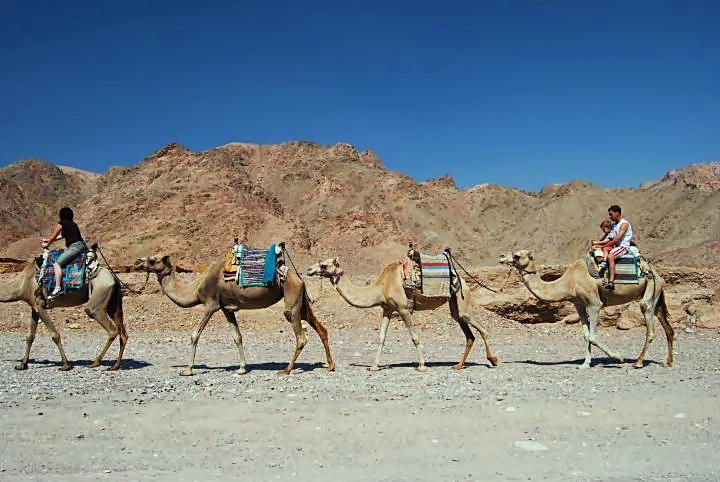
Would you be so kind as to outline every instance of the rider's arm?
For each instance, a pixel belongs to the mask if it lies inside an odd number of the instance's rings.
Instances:
[[[625,222],[618,226],[618,230],[614,238],[612,239],[610,245],[611,243],[614,247],[620,240],[622,240],[628,228],[628,224],[629,223]]]
[[[41,244],[47,245],[51,244],[55,241],[62,238],[61,234],[62,226],[58,223],[55,227],[50,237],[48,238],[44,238],[41,240]]]

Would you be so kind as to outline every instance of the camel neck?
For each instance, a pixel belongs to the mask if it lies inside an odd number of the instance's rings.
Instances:
[[[360,308],[367,308],[377,306],[381,303],[380,291],[378,287],[373,284],[366,286],[356,286],[346,278],[341,276],[338,279],[337,283],[333,283],[335,288],[339,295],[351,305]]]
[[[568,291],[563,275],[557,280],[547,282],[542,280],[536,270],[531,271],[527,271],[521,275],[524,283],[534,296],[542,301],[553,302],[568,300],[574,295]]]
[[[177,305],[181,307],[190,307],[195,306],[200,303],[200,302],[197,292],[197,285],[201,280],[188,286],[179,286],[177,282],[174,271],[171,267],[170,269],[158,274],[159,281],[164,294]],[[165,275],[161,277],[162,273]]]

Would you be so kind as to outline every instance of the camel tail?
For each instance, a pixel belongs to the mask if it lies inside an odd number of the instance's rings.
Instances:
[[[122,292],[120,283],[115,283],[110,301],[108,305],[107,312],[110,317],[115,320],[123,320]]]
[[[660,295],[658,299],[656,310],[657,314],[661,314],[665,318],[663,319],[669,320],[669,314],[666,302],[664,291],[661,291]]]
[[[311,306],[311,301],[307,291],[306,287],[303,287],[303,303],[301,311],[301,319],[307,320],[308,322],[313,321],[317,321]]]

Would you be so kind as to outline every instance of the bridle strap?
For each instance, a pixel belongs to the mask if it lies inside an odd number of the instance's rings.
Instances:
[[[168,270],[160,273],[155,274],[157,275],[157,279],[160,284],[162,284],[163,279],[164,279],[168,276],[173,272],[172,268]]]

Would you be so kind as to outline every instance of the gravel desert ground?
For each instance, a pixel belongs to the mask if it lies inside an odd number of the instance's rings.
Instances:
[[[295,372],[285,378],[275,373],[286,364],[293,346],[292,335],[277,306],[241,318],[249,372],[236,377],[237,351],[220,315],[215,318],[200,341],[194,377],[178,376],[189,355],[189,334],[197,309],[181,310],[156,293],[131,299],[125,304],[147,306],[145,314],[126,309],[130,338],[122,372],[106,372],[117,352],[114,344],[100,369],[88,368],[104,337],[98,324],[82,319],[82,310],[58,310],[54,315],[74,370],[60,372],[57,349],[41,327],[26,372],[12,369],[22,354],[27,307],[19,303],[3,305],[3,332],[0,336],[0,399],[3,447],[0,456],[0,479],[7,481],[170,481],[290,480],[307,481],[356,480],[404,481],[435,480],[586,480],[590,481],[719,480],[720,472],[718,332],[710,329],[689,333],[677,326],[675,366],[667,370],[659,364],[665,357],[665,338],[659,332],[643,369],[633,369],[631,363],[641,348],[644,329],[601,329],[603,339],[627,359],[621,365],[600,356],[589,370],[578,369],[584,353],[580,327],[562,324],[521,325],[489,319],[491,345],[503,364],[491,369],[478,342],[464,371],[449,370],[465,346],[460,330],[442,309],[417,317],[429,370],[424,373],[415,372],[416,354],[403,325],[393,319],[379,373],[368,372],[377,344],[379,313],[346,308],[348,316],[363,315],[368,323],[343,322],[327,313],[340,310],[336,299],[327,296],[318,303],[318,315],[328,325],[337,371],[324,371],[324,355],[318,338],[312,332]]]

